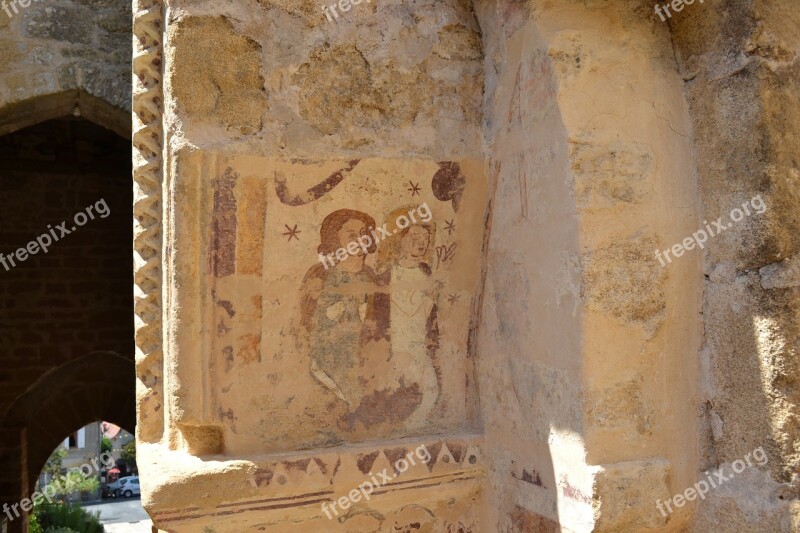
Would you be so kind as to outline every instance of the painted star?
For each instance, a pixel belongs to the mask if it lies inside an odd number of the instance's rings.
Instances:
[[[285,225],[287,231],[281,234],[288,237],[288,241],[287,242],[292,240],[293,237],[299,241],[299,237],[298,234],[302,232],[298,229],[296,223],[293,228],[291,228],[287,225]]]
[[[411,192],[412,196],[416,195],[420,195],[420,191],[421,189],[419,185],[419,183],[415,184],[413,182],[409,181],[409,185],[412,186],[407,190]]]
[[[458,302],[460,297],[460,295],[456,294],[450,294],[448,297],[448,301],[452,304],[454,304]]]
[[[446,225],[445,229],[448,231],[448,235],[451,235],[453,231],[455,231],[456,227],[455,229],[454,221],[446,221]]]

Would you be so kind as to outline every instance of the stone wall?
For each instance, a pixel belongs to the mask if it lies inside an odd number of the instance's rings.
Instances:
[[[481,128],[482,48],[476,20],[466,3],[425,1],[413,5],[362,2],[329,22],[318,9],[299,2],[177,2],[166,9],[165,82],[167,227],[165,367],[166,437],[142,447],[146,505],[161,528],[184,531],[260,525],[275,531],[318,529],[347,531],[367,527],[402,528],[421,523],[434,530],[476,530],[483,473],[476,383],[473,309],[479,304],[482,248],[487,199]],[[397,480],[329,520],[322,507],[339,501],[372,474],[393,469]],[[319,258],[349,244],[343,233],[353,225],[356,236],[383,228],[388,234],[360,253],[337,256],[326,267]],[[428,464],[403,473],[396,461],[422,445],[432,453]],[[177,490],[179,480],[208,495],[198,504],[194,493]],[[142,412],[147,424],[161,416],[156,408]],[[417,217],[407,230],[399,220],[413,211]]]
[[[173,145],[189,142],[198,147],[224,146],[266,156],[306,157],[421,156],[437,159],[468,157],[480,152],[482,140],[480,110],[482,79],[480,34],[468,3],[454,0],[443,2],[419,2],[412,6],[363,2],[334,22],[328,22],[315,6],[310,14],[307,3],[269,1],[252,3],[240,2],[224,6],[209,2],[176,2],[170,6],[167,45],[167,122],[175,134],[169,139]],[[235,63],[225,60],[237,56]]]
[[[2,325],[3,369],[0,375],[0,412],[5,412],[9,405],[46,371],[92,351],[106,350],[132,357],[132,332],[129,261],[131,245],[123,240],[107,239],[109,235],[125,235],[128,231],[131,209],[131,191],[125,186],[129,167],[127,141],[96,126],[77,119],[49,122],[0,138],[0,189],[3,195],[2,227],[0,231],[1,251],[6,257],[63,221],[68,221],[67,230],[73,227],[73,216],[104,198],[110,212],[105,219],[99,216],[52,246],[47,254],[37,253],[15,267],[6,258],[7,270],[0,265],[0,284],[5,318]]]
[[[149,60],[140,101],[149,191],[141,197],[156,206],[164,177],[164,361],[155,343],[147,342],[140,416],[156,429],[142,442],[146,505],[162,528],[178,531],[309,528],[376,530],[417,526],[436,531],[666,531],[768,527],[789,531],[795,441],[793,361],[796,332],[795,210],[797,196],[789,129],[777,127],[771,103],[793,88],[793,35],[780,8],[760,4],[700,2],[680,16],[663,23],[648,2],[364,2],[334,10],[302,1],[170,2],[164,12],[164,162],[159,127],[160,5],[146,2],[139,6],[141,61]],[[416,224],[426,235],[415,282],[425,321],[397,321],[406,291],[396,252],[354,251],[356,271],[320,269],[314,256],[344,243],[337,217],[362,229],[392,223],[398,209],[430,203],[435,224]],[[433,467],[410,472],[405,490],[393,480],[377,499],[353,505],[331,522],[323,506],[345,501],[358,480],[422,444],[432,448]],[[662,511],[657,505],[690,488],[711,467],[727,465],[761,443],[770,451],[770,471],[754,469],[699,502]],[[758,193],[778,207],[691,250],[689,236]],[[738,178],[718,177],[730,168]]]
[[[166,190],[170,193],[166,277],[169,281],[164,386],[168,399],[166,440],[146,447],[149,464],[170,464],[153,475],[146,504],[165,527],[191,530],[230,507],[244,525],[257,499],[286,493],[309,498],[314,484],[309,460],[326,469],[332,451],[344,465],[379,440],[383,457],[402,437],[406,447],[427,432],[470,433],[485,427],[489,480],[483,526],[500,528],[553,527],[560,521],[573,529],[660,528],[667,522],[654,505],[694,479],[694,384],[693,355],[699,349],[699,258],[693,255],[665,270],[650,253],[688,236],[698,223],[689,138],[688,115],[666,29],[634,3],[571,5],[559,3],[531,10],[516,3],[477,6],[477,19],[466,4],[357,4],[331,22],[298,3],[232,4],[178,3],[167,8],[165,55]],[[436,372],[440,414],[411,424],[406,417],[426,401],[410,390],[424,387],[424,374],[394,387],[371,380],[393,374],[371,363],[381,359],[379,347],[357,364],[366,371],[352,387],[345,376],[321,373],[313,344],[325,340],[303,320],[307,300],[318,310],[319,278],[311,268],[326,216],[346,207],[372,214],[378,225],[415,196],[435,204],[437,257],[429,264],[448,298],[437,300],[437,348],[453,357]],[[196,514],[179,514],[183,496],[173,493],[177,478],[211,493]],[[224,458],[233,494],[211,489],[215,466],[196,472],[196,457]],[[303,514],[312,522],[323,517],[305,500],[267,520],[271,527]],[[379,511],[380,521],[393,520],[397,502],[389,498],[357,512]],[[279,463],[252,454],[279,451],[296,453],[297,460]],[[454,168],[455,187],[437,188],[437,175]],[[480,222],[491,211],[492,240],[486,241]],[[445,262],[452,244],[459,267],[449,270]],[[392,345],[410,334],[392,325]],[[445,385],[458,372],[465,376],[461,388]],[[348,484],[330,477],[336,497]],[[274,480],[298,478],[281,489]],[[482,73],[487,72],[481,119]],[[445,524],[432,501],[430,515]],[[306,391],[300,402],[290,392]],[[684,511],[671,524],[686,522]],[[488,274],[485,296],[480,280]]]
[[[128,375],[133,360],[130,243],[107,235],[127,234],[134,214],[138,411],[145,503],[160,526],[171,531],[417,530],[444,531],[793,531],[798,529],[798,374],[800,231],[796,127],[798,14],[790,0],[700,0],[662,21],[649,1],[369,1],[243,0],[234,2],[137,0],[134,4],[134,106],[130,105],[131,7],[126,2],[28,0],[0,7],[0,135],[0,160],[4,254],[103,197],[113,213],[7,273],[0,267],[4,333],[0,379],[0,496],[12,502],[24,492],[52,446],[89,417],[128,416],[129,388],[114,386],[107,374]],[[657,506],[718,468],[727,471],[758,448],[769,460],[666,515]],[[133,110],[135,210],[127,183],[128,147],[106,131],[73,119],[36,123],[78,115],[128,137]],[[336,245],[386,223],[387,241],[337,258]],[[696,249],[659,258],[721,217],[728,228]],[[381,471],[391,478],[350,504],[352,490]],[[424,448],[430,458],[401,471],[398,460]],[[419,218],[404,232],[396,218],[415,209]],[[83,409],[99,393],[114,409]],[[733,208],[755,210],[729,224]]]
[[[485,529],[504,531],[584,531],[659,530],[678,527],[689,515],[661,516],[655,504],[694,479],[694,443],[695,351],[699,346],[699,257],[687,257],[665,270],[652,252],[682,240],[698,223],[688,115],[666,28],[657,25],[636,2],[534,3],[478,2],[478,15],[486,45],[486,135],[496,179],[480,345],[480,389],[487,441],[492,443]]]
[[[486,513],[483,530],[512,531],[557,531],[561,513],[568,511],[575,520],[563,520],[577,531],[579,522],[592,522],[581,507],[589,501],[591,489],[584,472],[585,462],[579,436],[583,431],[581,379],[581,352],[579,241],[575,204],[570,192],[567,135],[559,106],[556,67],[529,7],[509,2],[481,2],[476,7],[483,32],[486,56],[485,125],[492,191],[491,238],[486,249],[487,275],[481,318],[479,350],[481,405],[487,439],[492,443],[487,488]],[[571,500],[565,500],[558,488],[570,486]],[[570,472],[564,470],[566,458],[577,459]]]
[[[43,256],[38,256],[3,274],[0,286],[4,294],[2,398],[0,408],[5,426],[3,433],[13,447],[0,489],[2,501],[14,503],[24,496],[53,447],[69,433],[102,415],[133,427],[133,383],[114,379],[130,373],[133,354],[130,290],[130,244],[118,236],[129,234],[131,211],[130,187],[125,186],[130,172],[130,149],[123,138],[130,138],[130,105],[131,7],[127,2],[23,0],[0,5],[0,135],[19,133],[2,139],[3,253],[12,252],[46,230],[48,223],[60,223],[104,197],[113,213],[100,228],[88,225]],[[36,437],[20,447],[21,431],[35,427]],[[80,116],[109,130],[75,121],[46,121]],[[22,519],[10,523],[10,532],[22,527]]]
[[[798,263],[800,243],[800,171],[797,164],[798,66],[798,12],[794,2],[710,1],[669,21],[694,123],[698,177],[705,220],[723,219],[730,227],[710,242],[704,254],[704,346],[700,353],[702,393],[700,401],[702,470],[721,468],[730,474],[733,463],[760,447],[767,453],[768,463],[735,478],[699,505],[695,530],[741,531],[746,530],[795,531],[798,526],[798,429],[798,343],[800,339],[800,269]],[[729,212],[756,197],[763,202],[763,211],[731,224]]]
[[[18,2],[7,2],[7,9],[0,10],[0,83],[0,134],[49,119],[71,114],[75,107],[83,107],[84,115],[125,136],[129,136],[131,31],[131,3],[84,0],[37,0],[24,7]]]
[[[71,117],[47,122],[0,137],[0,191],[2,195],[0,247],[5,265],[0,265],[0,289],[2,310],[0,362],[0,418],[3,430],[4,467],[0,483],[0,499],[12,505],[28,495],[27,488],[32,487],[49,454],[67,435],[100,417],[133,427],[134,395],[132,380],[125,378],[133,372],[133,332],[130,260],[132,245],[124,236],[130,233],[132,194],[128,184],[130,168],[129,143],[122,137],[84,120]],[[37,248],[21,262],[17,251],[44,234],[51,238],[47,253]],[[20,440],[26,431],[37,436],[20,446]],[[23,521],[15,520],[10,531],[16,531]],[[63,223],[66,235],[57,227]]]

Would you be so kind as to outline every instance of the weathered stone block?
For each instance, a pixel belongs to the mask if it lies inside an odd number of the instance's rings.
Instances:
[[[259,4],[267,6],[271,8],[277,8],[291,15],[299,18],[309,27],[313,27],[326,22],[318,1],[312,0],[257,0]],[[333,4],[338,4],[332,0],[330,2],[322,1],[323,6]]]
[[[433,48],[433,52],[444,59],[461,60],[479,60],[483,57],[480,33],[461,24],[444,25],[439,31],[437,45]]]
[[[640,380],[632,379],[586,395],[588,412],[587,413],[587,429],[596,430],[633,427],[640,435],[650,435],[654,421],[654,413],[645,403],[647,399],[647,391],[642,389],[642,384]]]
[[[268,106],[262,70],[261,46],[254,40],[236,31],[229,20],[219,17],[186,17],[176,22],[170,29],[171,38],[174,42],[174,52],[169,63],[170,67],[169,76],[178,106],[185,111],[187,122],[207,124],[236,136],[252,135],[262,129],[262,115]]]
[[[370,65],[354,45],[318,48],[311,56],[308,62],[301,66],[291,80],[300,88],[300,110],[301,116],[324,133],[331,134],[342,129],[345,124],[352,124],[373,129],[411,124],[435,90],[433,80],[418,67],[406,72],[401,72],[379,65]]]
[[[656,529],[665,525],[669,519],[657,510],[656,501],[666,501],[672,497],[669,486],[670,462],[663,459],[653,459],[612,464],[600,466],[595,475],[595,482],[593,500],[597,519],[594,531],[599,532],[638,531],[645,529]]]
[[[589,308],[608,313],[620,320],[640,323],[651,336],[656,331],[665,317],[666,303],[664,290],[667,271],[654,259],[653,250],[658,249],[658,241],[653,235],[624,237],[622,241],[613,241],[586,253],[582,256],[583,270],[581,292]]]
[[[602,146],[578,142],[570,142],[570,159],[575,182],[574,193],[579,207],[589,209],[607,208],[622,204],[640,204],[652,187],[653,159],[652,153],[643,145],[636,143]]]
[[[93,18],[91,9],[84,7],[68,7],[60,5],[38,5],[34,3],[24,12],[24,34],[29,37],[49,39],[74,43],[88,44],[92,42],[93,34]]]

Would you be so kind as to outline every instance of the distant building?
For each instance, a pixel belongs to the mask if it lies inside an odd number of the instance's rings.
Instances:
[[[67,455],[63,458],[61,473],[65,474],[70,470],[83,468],[84,473],[96,477],[100,482],[102,488],[106,484],[115,481],[122,475],[127,475],[132,472],[122,459],[122,453],[125,446],[135,440],[135,436],[118,426],[109,422],[97,421],[79,429],[67,437],[56,449],[63,449],[67,451]],[[101,443],[103,438],[108,438],[112,444],[112,454],[115,464],[109,470],[105,467],[101,453]],[[41,486],[46,486],[51,480],[49,475],[42,472],[39,480]],[[94,499],[99,497],[99,493],[81,495],[82,499]],[[90,467],[88,471],[86,465]]]
[[[79,468],[85,464],[92,464],[92,460],[98,460],[100,453],[101,431],[100,422],[94,422],[82,428],[81,428],[66,438],[60,446],[68,451],[68,455],[62,460],[63,470],[66,471]]]
[[[83,472],[96,477],[102,482],[100,470],[93,465],[100,465],[100,445],[102,434],[101,422],[93,422],[69,435],[56,449],[63,449],[67,451],[67,455],[62,460],[61,474],[66,474],[69,470],[80,469],[84,466]],[[49,474],[42,472],[39,480],[40,486],[44,487],[51,482]],[[83,499],[99,499],[99,490],[93,494],[84,494],[79,497]],[[84,465],[88,465],[92,468],[88,472]]]

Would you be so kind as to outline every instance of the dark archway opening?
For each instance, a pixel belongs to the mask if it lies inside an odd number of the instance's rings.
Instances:
[[[133,430],[135,415],[132,231],[132,195],[130,141],[83,118],[72,116],[46,121],[0,138],[0,296],[0,449],[0,501],[12,504],[29,495],[42,467],[55,446],[77,428],[97,419],[113,420]],[[18,531],[21,526],[13,522],[8,531]]]

